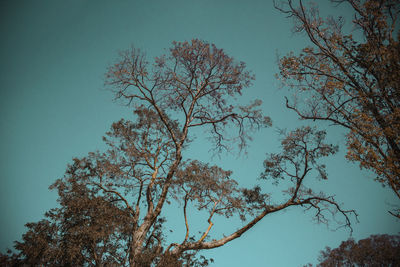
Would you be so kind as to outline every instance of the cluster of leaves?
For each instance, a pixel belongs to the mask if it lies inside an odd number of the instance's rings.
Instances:
[[[356,243],[353,238],[342,242],[338,248],[332,249],[328,247],[322,251],[318,261],[320,262],[317,266],[323,267],[338,266],[363,266],[367,267],[378,266],[400,266],[400,236],[382,235],[373,235],[368,238],[360,240]]]
[[[100,197],[96,196],[85,188],[77,184],[71,185],[75,188],[65,188],[69,185],[59,183],[54,185],[58,187],[61,207],[50,211],[45,214],[46,218],[38,222],[26,224],[28,231],[23,235],[22,242],[16,242],[15,248],[19,251],[19,255],[14,255],[10,265],[45,266],[105,266],[118,266],[123,264],[126,248],[126,242],[131,226],[127,221],[129,217],[126,211]]]
[[[300,0],[297,7],[289,0],[286,7],[278,7],[281,11],[294,19],[296,23],[294,31],[306,33],[312,45],[303,49],[299,55],[290,54],[280,59],[280,72],[278,76],[284,83],[295,90],[294,97],[291,101],[287,100],[287,107],[295,111],[303,119],[327,121],[348,129],[347,140],[348,150],[347,159],[358,162],[361,168],[365,168],[375,172],[377,181],[390,188],[400,198],[400,50],[398,20],[400,13],[400,2],[395,0],[334,0],[335,3],[351,6],[355,14],[352,22],[356,29],[356,36],[344,33],[345,23],[343,17],[335,18],[331,17],[325,18],[320,17],[318,8],[314,5],[306,9]],[[398,211],[393,211],[392,214],[400,218]]]

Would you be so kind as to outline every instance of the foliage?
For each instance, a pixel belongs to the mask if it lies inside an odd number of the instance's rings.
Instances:
[[[303,49],[299,55],[289,54],[280,59],[280,72],[278,76],[284,83],[295,90],[294,98],[286,103],[288,108],[292,109],[303,119],[326,121],[348,128],[347,141],[348,151],[347,156],[349,160],[359,162],[361,168],[365,168],[375,172],[377,181],[390,188],[400,200],[400,52],[398,19],[400,12],[400,2],[396,0],[331,0],[339,5],[350,5],[355,14],[352,22],[356,31],[351,34],[345,34],[346,25],[342,16],[322,18],[317,7],[313,5],[306,9],[301,0],[297,7],[289,0],[286,6],[276,7],[295,20],[295,32],[304,32],[309,39],[312,45]],[[390,213],[400,218],[399,210]]]
[[[211,260],[195,255],[202,250],[219,247],[239,237],[267,215],[293,207],[315,211],[315,218],[321,222],[328,223],[326,215],[339,213],[345,220],[339,225],[350,226],[350,215],[355,214],[352,210],[343,210],[332,197],[305,187],[302,182],[312,173],[311,167],[317,169],[316,175],[326,179],[322,165],[316,163],[318,159],[334,153],[336,148],[324,143],[324,133],[308,127],[298,129],[286,135],[282,142],[283,154],[273,154],[265,163],[266,171],[261,177],[266,180],[286,179],[290,185],[286,190],[287,198],[273,201],[258,185],[252,189],[240,188],[238,183],[232,177],[232,172],[210,164],[182,157],[185,149],[195,137],[191,132],[198,127],[207,130],[217,152],[230,148],[237,143],[244,150],[252,131],[271,124],[269,117],[264,117],[259,109],[262,101],[256,100],[247,106],[232,105],[236,97],[249,85],[253,77],[242,62],[237,63],[221,49],[199,40],[188,42],[174,42],[169,54],[156,58],[151,66],[143,54],[134,48],[121,54],[119,62],[111,66],[107,74],[107,84],[111,86],[118,98],[134,109],[134,117],[132,121],[122,119],[114,123],[104,139],[108,147],[108,151],[89,153],[86,157],[74,159],[68,167],[65,175],[50,187],[58,190],[60,207],[47,213],[45,219],[37,223],[28,224],[28,231],[15,246],[19,253],[8,258],[24,263],[54,266],[207,266]],[[175,207],[180,205],[185,231],[180,242],[171,242],[163,226],[167,220],[162,212],[166,204],[176,200]],[[216,216],[223,218],[238,216],[243,220],[243,225],[236,230],[221,237],[210,235]],[[195,234],[187,209],[196,209],[206,215],[204,231]],[[284,164],[293,165],[294,170],[287,168]],[[278,176],[270,168],[280,170]]]
[[[342,242],[338,248],[332,249],[328,247],[324,250],[321,253],[318,266],[322,267],[339,266],[363,266],[367,267],[372,266],[400,266],[400,236],[382,235],[373,235],[368,238],[360,240],[357,243],[352,239]]]

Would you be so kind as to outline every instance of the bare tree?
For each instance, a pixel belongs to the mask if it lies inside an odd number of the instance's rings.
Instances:
[[[280,59],[280,72],[278,77],[288,86],[294,90],[294,99],[286,101],[287,107],[295,111],[301,119],[327,121],[347,129],[347,159],[358,162],[361,168],[365,168],[375,172],[377,181],[390,188],[400,200],[400,60],[399,27],[400,2],[395,0],[336,0],[332,2],[350,7],[354,12],[353,24],[355,31],[349,34],[344,31],[345,21],[343,16],[322,18],[317,7],[313,4],[307,9],[300,0],[297,6],[290,0],[285,5],[277,6],[280,11],[295,21],[294,32],[304,32],[311,42],[311,46],[304,48],[299,55],[289,54]],[[399,210],[388,211],[400,219]]]

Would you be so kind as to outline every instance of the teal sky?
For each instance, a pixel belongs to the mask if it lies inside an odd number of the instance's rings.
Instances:
[[[210,158],[207,147],[198,141],[186,156],[217,164],[233,171],[235,177],[244,187],[263,182],[258,180],[266,153],[276,151],[279,143],[276,127],[292,129],[300,123],[295,115],[284,107],[284,96],[290,94],[285,88],[279,89],[279,82],[273,77],[277,70],[277,53],[283,55],[290,51],[297,51],[308,44],[304,36],[291,34],[291,21],[274,9],[271,0],[137,0],[95,1],[73,0],[63,1],[51,0],[19,1],[5,0],[0,2],[0,203],[0,249],[2,253],[24,234],[24,223],[40,220],[46,210],[56,206],[56,193],[48,190],[48,186],[63,174],[67,165],[73,158],[104,147],[101,138],[114,120],[129,118],[132,111],[112,101],[113,95],[103,87],[104,74],[108,65],[114,61],[119,51],[129,48],[131,44],[146,51],[149,58],[164,53],[174,40],[183,41],[198,38],[215,44],[237,60],[244,61],[256,76],[255,84],[244,93],[242,102],[246,103],[255,98],[262,98],[265,114],[272,117],[273,127],[257,132],[246,156],[221,155],[221,158]],[[300,266],[309,262],[315,263],[320,250],[327,246],[335,246],[349,237],[349,231],[344,229],[334,230],[314,223],[310,214],[293,209],[266,218],[243,236],[223,247],[208,251],[204,255],[215,258],[215,266]],[[355,208],[359,214],[360,223],[354,225],[353,238],[358,239],[374,234],[394,234],[400,232],[400,223],[387,213],[392,204],[398,204],[392,193],[373,181],[373,174],[359,170],[358,166],[345,161],[344,132],[330,126],[328,136],[332,142],[340,142],[340,153],[326,161],[330,180],[314,185],[335,196],[347,208]],[[327,1],[319,1],[327,13],[341,15],[350,20],[351,11],[344,7],[332,8]],[[214,233],[218,236],[228,227],[240,227],[240,222],[235,226],[230,223],[215,225]],[[277,190],[274,186],[267,190]]]

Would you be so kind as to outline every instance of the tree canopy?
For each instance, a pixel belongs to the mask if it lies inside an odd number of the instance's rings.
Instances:
[[[304,32],[311,42],[310,46],[306,47],[297,55],[292,53],[280,58],[279,66],[280,72],[278,76],[284,84],[293,89],[294,97],[286,102],[287,107],[295,111],[302,120],[325,121],[347,128],[347,160],[358,162],[361,168],[369,169],[376,174],[376,180],[393,191],[400,200],[400,58],[399,25],[400,3],[396,0],[331,0],[338,5],[349,7],[355,12],[351,24],[341,16],[323,18],[315,4],[306,9],[301,0],[296,4],[290,0],[284,5],[276,6],[279,10],[295,21],[294,32]],[[400,219],[399,210],[388,211]],[[346,33],[346,29],[353,26],[354,31]]]
[[[262,102],[257,99],[245,107],[234,101],[254,78],[243,62],[238,62],[214,45],[197,39],[189,42],[174,42],[168,54],[157,57],[150,64],[140,50],[133,48],[121,54],[117,62],[110,67],[106,75],[108,84],[117,98],[133,110],[133,120],[122,119],[114,123],[104,138],[108,148],[105,152],[91,152],[85,157],[77,158],[68,166],[64,177],[57,180],[51,187],[58,192],[60,206],[46,213],[46,218],[38,222],[27,224],[28,230],[14,247],[20,252],[1,258],[5,264],[18,263],[32,265],[61,266],[206,266],[211,260],[195,255],[202,250],[220,247],[239,237],[268,215],[294,207],[314,212],[313,217],[319,222],[328,223],[332,217],[341,226],[350,226],[351,216],[357,214],[352,210],[344,210],[333,197],[313,190],[304,184],[305,179],[327,179],[324,165],[318,159],[334,154],[338,148],[324,142],[325,132],[309,127],[302,127],[283,134],[281,145],[282,152],[269,154],[264,163],[265,170],[261,176],[262,180],[273,182],[286,196],[274,200],[269,192],[263,192],[262,187],[242,188],[234,178],[232,172],[206,162],[188,158],[194,155],[185,155],[185,150],[195,138],[193,129],[200,128],[207,132],[217,153],[238,145],[241,150],[245,149],[253,131],[272,124],[270,118],[264,116],[259,108]],[[172,241],[163,227],[168,217],[162,212],[168,203],[181,210],[185,231],[180,240]],[[227,218],[237,216],[243,221],[236,230],[220,236],[211,235],[216,217]],[[203,232],[193,231],[188,208],[200,210],[205,215]]]
[[[316,266],[324,267],[339,266],[363,266],[367,267],[374,266],[385,266],[392,267],[400,265],[400,236],[393,235],[373,235],[369,237],[355,242],[353,238],[342,242],[338,248],[332,249],[328,247],[322,251],[319,258],[320,263]]]

